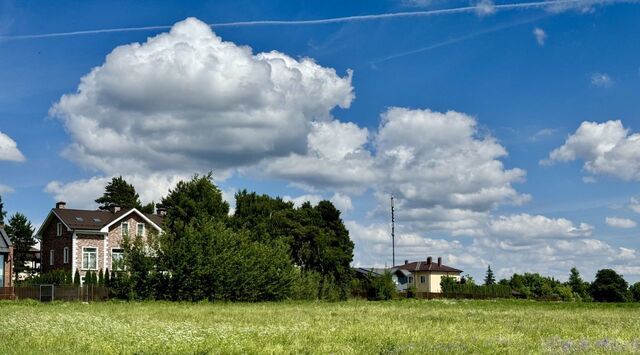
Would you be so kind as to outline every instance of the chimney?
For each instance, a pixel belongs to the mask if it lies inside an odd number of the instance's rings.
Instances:
[[[55,208],[58,209],[65,209],[66,207],[66,202],[62,201],[60,201],[56,203]]]
[[[410,262],[407,260],[405,260],[404,263],[406,265]]]
[[[438,266],[441,266],[442,264],[442,257],[438,257],[437,262]]]
[[[116,213],[120,211],[121,209],[121,207],[117,205],[112,205],[110,208],[111,212],[115,214]]]
[[[166,216],[167,212],[166,208],[162,207],[157,207],[157,214],[161,216]]]
[[[429,266],[432,262],[432,258],[430,255],[427,259],[427,263]]]

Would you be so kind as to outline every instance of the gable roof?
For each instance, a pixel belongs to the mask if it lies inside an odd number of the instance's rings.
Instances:
[[[461,273],[464,271],[450,267],[443,264],[437,265],[439,264],[433,262],[429,263],[426,261],[416,261],[418,262],[413,262],[402,265],[396,266],[394,267],[401,269],[413,272],[414,271],[426,271],[449,272],[454,272]]]
[[[13,246],[12,245],[10,238],[9,238],[4,229],[5,228],[0,227],[0,252],[9,252],[9,247]]]
[[[119,211],[115,213],[110,211],[98,210],[89,210],[60,208],[53,208],[41,226],[36,235],[41,235],[42,231],[49,222],[52,216],[57,216],[64,225],[70,230],[77,230],[101,232],[105,232],[103,229],[107,228],[118,221],[130,214],[135,213],[142,217],[147,222],[160,231],[162,223],[163,217],[158,215],[142,213],[134,208]]]

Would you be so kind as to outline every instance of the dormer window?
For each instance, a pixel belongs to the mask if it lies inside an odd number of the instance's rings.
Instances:
[[[121,226],[122,232],[122,236],[125,237],[129,235],[129,226],[128,222],[122,222]]]
[[[58,222],[56,226],[56,236],[62,236],[62,223],[60,223]]]

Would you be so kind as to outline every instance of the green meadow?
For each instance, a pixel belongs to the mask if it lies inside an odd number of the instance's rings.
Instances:
[[[249,303],[186,303],[152,302],[59,303],[43,304],[35,302],[0,301],[0,354],[299,354],[409,354],[442,353],[636,353],[640,352],[640,304],[555,303],[527,301],[403,300],[383,302],[351,301],[339,303],[311,302]]]

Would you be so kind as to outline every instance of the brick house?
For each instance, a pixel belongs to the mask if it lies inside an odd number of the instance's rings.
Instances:
[[[441,293],[442,292],[440,284],[441,278],[445,276],[451,277],[458,281],[460,281],[462,270],[456,269],[442,264],[442,258],[438,256],[437,263],[432,261],[432,257],[428,257],[426,261],[409,262],[407,259],[403,265],[396,266],[392,269],[398,269],[407,271],[411,273],[405,280],[401,280],[407,283],[407,287],[414,286],[417,292]]]
[[[0,287],[12,287],[13,257],[13,249],[12,244],[10,240],[3,227],[0,225]]]
[[[43,273],[54,270],[63,270],[74,274],[77,269],[82,277],[89,271],[97,272],[101,270],[117,270],[122,267],[123,249],[123,235],[133,237],[140,234],[145,239],[150,232],[162,233],[162,216],[154,214],[144,214],[134,208],[122,210],[116,207],[110,211],[94,210],[67,209],[65,202],[58,202],[48,215],[36,234],[41,242],[41,267]]]

